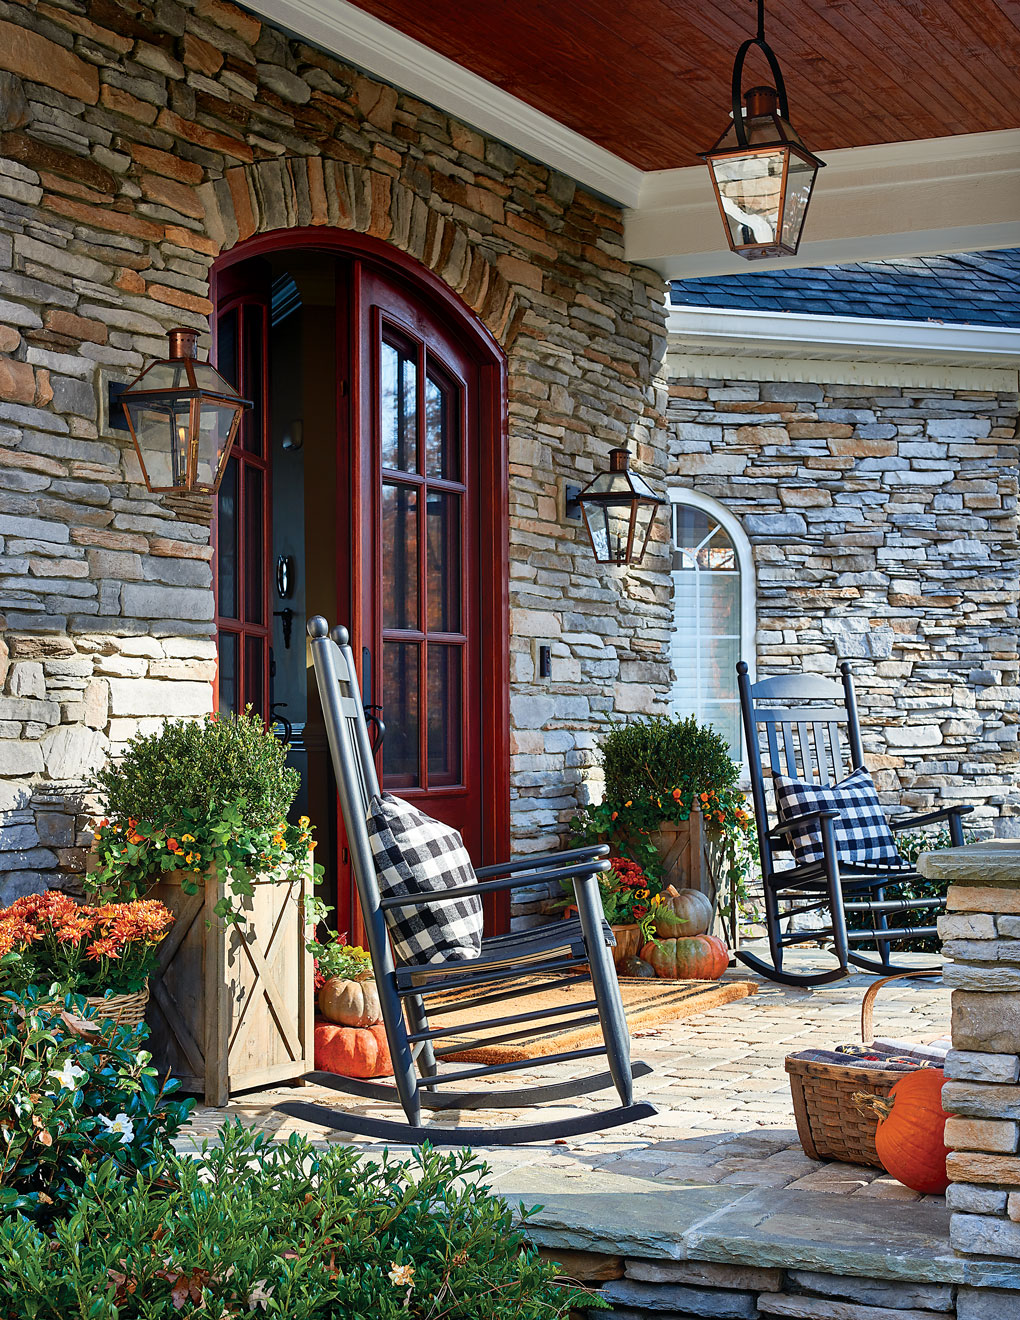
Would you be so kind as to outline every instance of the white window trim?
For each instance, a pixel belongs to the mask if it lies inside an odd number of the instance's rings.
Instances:
[[[671,506],[670,515],[671,539],[672,541],[672,505],[682,504],[700,509],[718,521],[730,537],[735,548],[740,572],[741,602],[741,631],[742,645],[749,648],[749,653],[739,656],[748,663],[750,682],[756,682],[756,581],[752,545],[737,516],[723,504],[711,497],[687,487],[670,487],[666,493]]]

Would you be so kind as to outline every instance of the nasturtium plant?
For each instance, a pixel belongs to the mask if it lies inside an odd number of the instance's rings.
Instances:
[[[294,1320],[558,1320],[576,1307],[599,1308],[598,1297],[578,1288],[553,1284],[556,1267],[538,1258],[507,1204],[491,1194],[484,1183],[485,1168],[469,1151],[442,1155],[425,1146],[408,1160],[369,1160],[353,1148],[334,1145],[322,1152],[297,1135],[277,1145],[237,1124],[228,1124],[216,1144],[191,1158],[171,1153],[134,1183],[125,1182],[107,1165],[94,1170],[83,1185],[75,1213],[48,1233],[17,1216],[0,1222],[0,1315],[8,1310],[27,1320],[63,1320],[85,1314],[92,1320],[168,1320],[172,1317],[233,1320],[254,1316]]]
[[[167,1143],[185,1123],[195,1102],[170,1099],[179,1084],[175,1081],[160,1082],[143,1045],[148,1033],[144,1025],[131,1028],[87,1018],[84,1000],[78,996],[52,997],[34,987],[22,993],[0,996],[0,1216],[14,1212],[44,1220],[74,1211],[81,1186],[100,1165],[106,1163],[128,1179],[158,1161]]]

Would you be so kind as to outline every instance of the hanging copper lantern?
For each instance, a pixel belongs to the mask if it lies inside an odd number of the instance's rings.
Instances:
[[[731,251],[749,260],[797,254],[818,169],[826,164],[807,148],[789,122],[789,108],[783,75],[776,57],[764,36],[764,0],[758,0],[758,27],[756,36],[745,41],[738,50],[732,76],[732,122],[710,151],[700,154],[708,165]],[[776,85],[751,87],[742,106],[742,72],[746,54],[757,45],[766,56]]]
[[[655,494],[644,479],[629,468],[629,453],[624,447],[611,450],[609,470],[596,476],[576,497],[584,518],[587,530],[597,562],[621,565],[641,562],[648,546],[656,510],[667,503],[664,498]]]
[[[184,328],[169,330],[169,356],[150,364],[132,384],[116,393],[115,403],[120,405],[133,439],[148,491],[155,493],[190,493],[213,494],[218,489],[243,411],[252,406],[210,364],[196,359],[198,332]]]

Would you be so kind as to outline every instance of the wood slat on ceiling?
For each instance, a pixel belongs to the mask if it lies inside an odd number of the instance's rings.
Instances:
[[[355,0],[360,7],[642,169],[690,166],[721,132],[727,118],[730,74],[736,47],[754,30],[755,12],[750,0],[599,0],[554,4],[546,0],[428,0]],[[1020,123],[1020,2],[1016,0],[772,0],[767,10],[767,34],[785,71],[794,125],[816,151],[1018,127]],[[756,81],[766,68],[751,54],[747,77]]]

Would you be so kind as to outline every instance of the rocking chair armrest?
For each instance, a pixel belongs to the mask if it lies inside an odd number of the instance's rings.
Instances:
[[[960,804],[941,808],[915,816],[893,818],[889,820],[890,827],[894,834],[905,830],[917,828],[943,820],[949,819],[971,813],[975,808],[971,805]]]
[[[605,844],[587,846],[580,848],[511,859],[501,863],[476,868],[476,876],[481,880],[502,875],[509,875],[519,871],[529,871],[547,867],[559,868],[566,864],[608,857],[611,848]],[[534,883],[534,879],[527,883]]]
[[[449,899],[472,897],[534,884],[538,878],[544,882],[599,874],[609,869],[609,862],[604,859],[595,859],[589,862],[542,872],[538,877],[530,873],[521,876],[464,885],[420,893],[411,893],[388,896],[380,899],[380,908],[388,910],[422,906]]]
[[[791,818],[770,830],[767,837],[774,841],[779,841],[785,836],[801,828],[808,823],[821,822],[838,818],[843,813],[833,809],[816,809]]]

